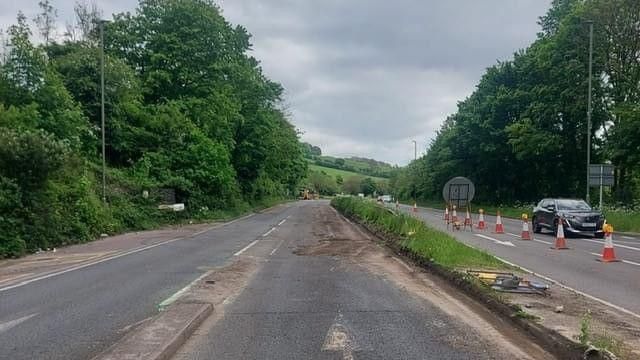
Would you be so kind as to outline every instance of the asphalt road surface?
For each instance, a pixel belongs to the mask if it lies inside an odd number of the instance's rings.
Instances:
[[[480,325],[485,337],[473,331],[471,325],[449,315],[435,304],[413,295],[406,290],[410,285],[399,285],[393,281],[364,269],[361,264],[371,261],[378,265],[385,260],[398,266],[384,251],[372,242],[369,236],[341,217],[323,201],[309,201],[299,205],[294,215],[262,241],[271,241],[276,246],[254,247],[243,255],[263,259],[264,264],[239,296],[221,311],[225,314],[209,328],[200,330],[197,336],[178,353],[174,360],[211,359],[497,359],[549,358],[548,354],[536,353],[529,349],[509,353],[507,341],[497,338],[488,325]],[[430,288],[441,301],[443,295]],[[481,320],[467,319],[477,325]]]
[[[434,297],[432,302],[408,292],[404,286],[356,266],[346,266],[341,259],[341,250],[324,249],[325,242],[350,246],[354,237],[365,236],[363,232],[339,218],[326,201],[305,201],[280,206],[188,238],[164,243],[78,269],[70,268],[45,277],[36,274],[27,281],[10,287],[0,287],[0,359],[89,359],[122,338],[132,326],[156,314],[158,305],[213,267],[225,266],[240,257],[259,257],[261,265],[239,296],[228,303],[221,318],[210,328],[202,329],[179,354],[179,358],[212,359],[499,359],[526,358],[533,345],[523,342],[524,350],[501,337],[505,329],[499,333],[470,314],[472,322],[466,323],[455,315],[456,311],[444,311],[441,294]],[[485,334],[471,330],[478,323]],[[363,255],[358,252],[350,254],[356,258]]]
[[[570,250],[556,250],[549,248],[555,243],[555,235],[544,230],[542,234],[534,234],[532,241],[521,241],[522,221],[503,218],[505,234],[495,234],[495,216],[484,216],[489,229],[482,231],[475,229],[471,231],[450,231],[443,219],[444,211],[427,208],[418,208],[418,213],[413,213],[411,206],[401,205],[401,211],[410,212],[428,224],[450,233],[464,243],[481,249],[522,267],[555,280],[567,286],[629,311],[630,316],[640,317],[640,239],[630,236],[614,235],[615,256],[623,261],[615,263],[603,263],[595,260],[600,256],[603,246],[603,239],[580,237],[566,239]],[[477,223],[477,214],[472,214],[473,222]],[[458,213],[459,218],[464,218],[464,214]]]

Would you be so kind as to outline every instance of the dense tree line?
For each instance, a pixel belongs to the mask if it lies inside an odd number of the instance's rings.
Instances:
[[[99,10],[94,6],[76,4],[76,22],[68,25],[63,38],[55,35],[57,11],[48,0],[40,2],[42,12],[34,18],[35,35],[25,14],[19,13],[16,24],[6,29],[0,62],[0,257],[20,254],[26,251],[91,239],[102,232],[113,232],[150,226],[177,217],[210,217],[224,210],[246,208],[250,204],[296,194],[307,169],[298,135],[279,106],[284,88],[264,76],[257,60],[248,54],[251,49],[250,36],[242,26],[233,26],[224,19],[219,8],[211,0],[141,0],[135,13],[116,14],[104,27],[105,44],[107,199],[102,204],[100,184],[101,143]],[[176,201],[185,203],[187,211],[178,215],[160,213],[157,208],[162,190],[174,192]]]
[[[592,163],[611,162],[616,166],[616,184],[609,196],[626,203],[640,199],[640,2],[633,0],[554,0],[548,13],[539,19],[541,30],[536,41],[525,50],[517,52],[511,60],[499,63],[487,69],[472,95],[459,103],[457,112],[446,119],[423,157],[412,163],[392,180],[393,187],[402,198],[439,199],[443,184],[452,176],[467,176],[476,183],[478,200],[493,202],[533,201],[545,196],[585,196],[586,185],[587,113],[589,40],[588,20],[594,23],[593,116],[591,131]]]

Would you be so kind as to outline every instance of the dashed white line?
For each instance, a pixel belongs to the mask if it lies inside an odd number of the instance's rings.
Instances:
[[[280,247],[284,242],[284,238],[278,245],[278,246],[271,251],[270,255],[273,255]]]
[[[264,237],[265,237],[272,233],[272,232],[276,230],[276,227],[271,228],[269,231],[268,231],[261,236]]]
[[[633,265],[638,266],[640,266],[640,263],[635,262],[626,260],[621,260],[622,262]]]
[[[637,240],[633,237],[627,236],[623,236],[621,237],[627,239],[632,240]]]
[[[550,245],[554,245],[552,244],[554,243],[546,241],[537,239],[531,239],[534,241]]]
[[[512,233],[506,232],[506,234],[511,236],[519,238],[520,237],[522,236]]]
[[[278,226],[280,226],[285,223],[287,219],[286,218],[282,220],[278,223]]]
[[[515,245],[509,241],[501,241],[497,239],[481,234],[474,234],[474,235],[485,239],[490,240],[498,244],[504,245],[507,246],[515,247]]]
[[[238,256],[240,255],[247,250],[253,246],[258,242],[258,238],[251,243],[245,247],[234,254],[234,256]]]
[[[208,273],[208,272],[201,275],[186,286],[159,304],[158,307],[161,311],[162,310],[173,303],[174,302],[187,291],[195,284],[204,278]]]
[[[7,331],[23,322],[24,322],[37,315],[38,315],[38,313],[34,313],[29,315],[13,320],[2,323],[0,323],[0,333]]]
[[[627,245],[615,244],[615,240],[614,242],[614,246],[617,247],[633,250],[638,251],[640,251],[640,248],[628,246]],[[603,241],[601,239],[600,241],[584,238],[579,238],[579,240],[581,240],[595,243],[602,244],[603,244]]]

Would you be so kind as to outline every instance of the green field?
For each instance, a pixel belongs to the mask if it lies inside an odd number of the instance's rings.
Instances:
[[[388,179],[377,177],[369,176],[353,172],[347,171],[331,168],[320,166],[309,162],[309,169],[315,171],[321,172],[325,172],[326,174],[335,178],[339,175],[343,178],[343,180],[353,176],[362,177],[362,178],[369,177],[377,181],[381,180],[382,181],[388,181]]]

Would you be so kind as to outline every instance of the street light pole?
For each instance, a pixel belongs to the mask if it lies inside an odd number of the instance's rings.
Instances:
[[[588,100],[587,125],[587,155],[586,178],[586,201],[589,202],[590,200],[589,169],[591,160],[591,134],[592,112],[592,73],[593,51],[593,21],[589,21],[589,59]]]
[[[100,31],[101,47],[100,51],[101,73],[101,122],[102,144],[102,200],[106,205],[106,162],[105,139],[105,91],[104,68],[104,27],[105,21],[100,21]]]
[[[417,144],[416,140],[412,140],[412,141],[414,144],[414,160],[417,160]]]

